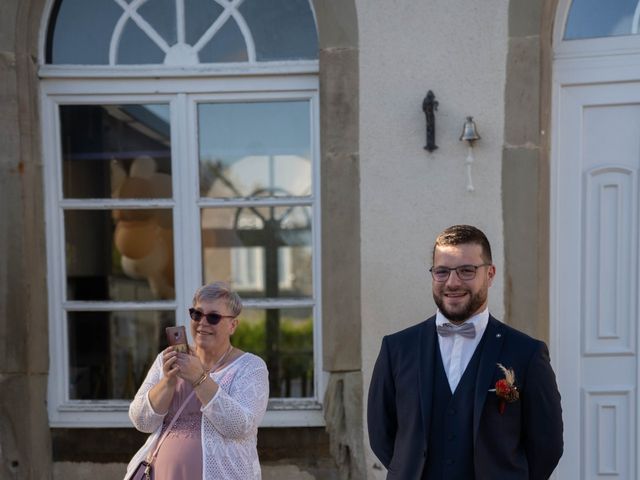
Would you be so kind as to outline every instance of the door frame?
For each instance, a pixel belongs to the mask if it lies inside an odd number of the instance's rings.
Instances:
[[[617,85],[629,82],[640,82],[640,35],[563,41],[564,27],[570,6],[571,0],[560,0],[556,13],[554,28],[551,99],[550,141],[549,244],[549,302],[551,358],[563,396],[565,424],[565,451],[554,478],[569,478],[572,473],[563,471],[573,466],[580,469],[581,479],[584,474],[581,434],[584,430],[586,420],[584,414],[575,416],[567,415],[576,405],[583,405],[583,388],[579,372],[583,332],[572,335],[579,341],[562,343],[568,332],[567,315],[579,315],[580,309],[571,311],[571,305],[567,308],[564,291],[576,296],[576,278],[573,286],[567,281],[565,259],[561,258],[559,230],[569,222],[580,226],[580,217],[574,214],[579,204],[569,208],[573,215],[560,216],[557,206],[564,201],[562,193],[568,186],[560,182],[561,160],[567,158],[567,132],[581,126],[567,120],[567,103],[583,105],[579,90],[571,91],[571,87]],[[584,105],[615,104],[617,100],[613,98],[591,98]],[[640,455],[640,441],[636,440],[636,452],[629,452],[633,463]],[[640,384],[640,367],[635,379],[636,387],[632,398],[637,398],[637,389]],[[581,203],[583,196],[579,195],[571,201]],[[580,305],[580,292],[574,300]],[[581,329],[581,323],[577,320],[577,327]],[[638,406],[631,406],[634,413]],[[638,356],[637,347],[634,353]],[[575,180],[581,182],[581,177]]]

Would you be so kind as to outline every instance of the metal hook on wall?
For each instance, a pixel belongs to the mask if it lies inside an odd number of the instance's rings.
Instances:
[[[422,109],[426,117],[426,144],[423,149],[432,152],[439,147],[435,143],[435,116],[434,112],[437,111],[439,102],[435,100],[435,95],[430,89],[423,101]]]

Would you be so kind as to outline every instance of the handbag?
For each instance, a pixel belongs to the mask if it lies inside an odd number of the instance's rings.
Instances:
[[[163,434],[159,439],[153,452],[138,464],[132,475],[127,478],[127,480],[154,480],[153,463],[163,442],[178,418],[188,403],[195,393],[193,390],[190,395],[185,400],[177,411],[169,425]]]
[[[152,464],[144,460],[140,462],[135,470],[128,480],[151,480],[154,478]]]

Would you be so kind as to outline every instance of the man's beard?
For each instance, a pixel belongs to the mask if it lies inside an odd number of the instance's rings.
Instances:
[[[436,304],[441,313],[450,321],[455,322],[463,322],[469,319],[487,300],[487,289],[482,289],[475,294],[472,294],[466,306],[461,311],[453,312],[446,308],[444,301],[445,295],[444,291],[439,294],[434,293],[433,297]],[[471,293],[467,290],[468,293]]]

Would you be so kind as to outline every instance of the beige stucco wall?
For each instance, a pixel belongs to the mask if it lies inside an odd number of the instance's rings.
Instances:
[[[382,336],[418,322],[434,313],[428,269],[433,240],[439,231],[452,224],[471,223],[484,230],[491,241],[498,273],[490,294],[490,311],[500,319],[503,315],[503,232],[501,186],[501,170],[504,124],[504,96],[508,32],[508,3],[496,0],[473,2],[461,0],[433,1],[376,2],[376,9],[366,0],[357,0],[360,51],[359,76],[360,132],[362,356],[365,405],[367,388]],[[466,115],[473,115],[482,139],[474,150],[473,179],[476,191],[467,193],[465,170],[466,146],[458,140]],[[425,151],[425,117],[420,107],[428,89],[433,90],[439,103],[436,119],[436,143],[440,148],[431,154]],[[374,467],[376,460],[369,452],[366,461],[369,478],[384,478],[383,471]]]

